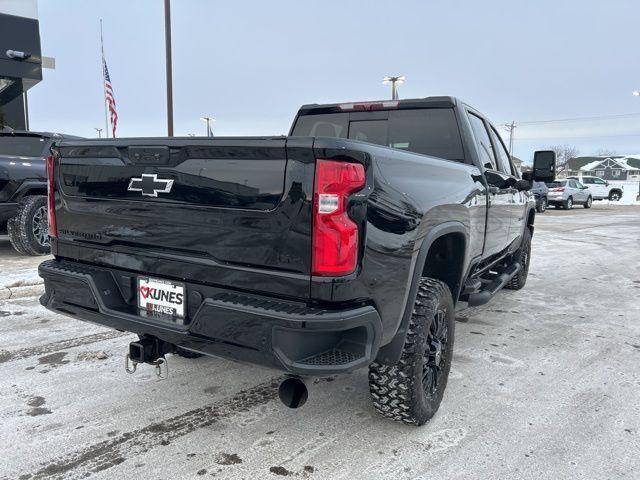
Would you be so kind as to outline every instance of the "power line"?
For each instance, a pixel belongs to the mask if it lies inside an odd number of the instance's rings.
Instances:
[[[517,122],[517,125],[532,125],[554,123],[562,123],[580,121],[600,120],[611,119],[618,119],[625,118],[640,117],[640,113],[629,113],[627,114],[619,114],[607,115],[593,116],[579,117],[569,118],[553,119],[541,120],[527,121]]]
[[[603,135],[579,135],[581,136],[570,135],[564,136],[566,135],[547,137],[540,136],[532,137],[518,137],[517,141],[518,140],[533,140],[540,139],[544,140],[553,139],[566,139],[589,138],[605,138],[628,137],[640,137],[640,133],[636,134],[625,134]]]

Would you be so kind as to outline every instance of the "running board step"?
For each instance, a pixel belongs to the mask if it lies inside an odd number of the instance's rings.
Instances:
[[[499,291],[520,271],[521,267],[520,263],[517,262],[507,267],[505,271],[497,276],[489,283],[483,286],[482,290],[476,293],[473,293],[468,296],[468,305],[471,307],[479,306],[485,304],[491,300],[495,294]]]

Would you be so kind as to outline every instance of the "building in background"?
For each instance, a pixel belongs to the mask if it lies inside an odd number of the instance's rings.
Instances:
[[[522,172],[523,170],[523,160],[519,158],[512,155],[511,158],[514,165],[518,170],[518,171]]]
[[[17,130],[28,130],[28,110],[27,91],[42,80],[43,58],[41,54],[41,48],[37,4],[37,0],[0,0],[0,119],[6,125]],[[53,59],[44,58],[45,65],[49,64],[52,69]]]
[[[617,155],[613,156],[608,156],[576,157],[569,160],[566,176],[578,176],[583,175],[596,176],[608,180],[640,180],[640,155]]]

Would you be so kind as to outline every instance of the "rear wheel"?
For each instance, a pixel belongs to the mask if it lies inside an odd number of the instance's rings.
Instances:
[[[543,197],[544,198],[541,198],[537,206],[536,205],[536,209],[538,213],[542,213],[546,211],[547,207],[547,199]]]
[[[12,245],[18,252],[27,255],[44,255],[50,253],[50,245],[48,228],[47,197],[43,196],[28,196],[21,200],[19,204],[16,216],[9,220],[7,227],[9,238]]]
[[[505,286],[506,289],[519,290],[525,286],[528,274],[531,252],[531,232],[529,228],[525,228],[521,245],[517,252],[514,255],[513,260],[519,262],[521,266],[519,271]]]
[[[395,365],[386,365],[375,362],[369,366],[369,381],[370,391],[375,409],[382,415],[391,419],[414,425],[422,425],[432,418],[440,405],[446,386],[451,364],[454,339],[455,316],[452,296],[448,287],[443,281],[425,277],[420,280],[418,291],[400,359]]]
[[[563,207],[565,210],[572,209],[573,205],[573,201],[572,197],[568,197],[568,199],[563,203]]]
[[[584,208],[588,209],[591,208],[592,204],[592,200],[593,201],[591,196],[590,195],[584,205]]]

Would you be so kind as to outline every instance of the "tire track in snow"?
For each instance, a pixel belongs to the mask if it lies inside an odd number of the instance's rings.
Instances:
[[[278,397],[278,384],[286,377],[278,377],[241,391],[231,397],[178,415],[117,436],[52,460],[40,469],[24,477],[32,480],[58,478],[85,478],[94,473],[100,472],[120,464],[134,456],[144,453],[155,447],[166,445],[175,440],[196,430],[233,417],[270,402]]]
[[[50,353],[75,347],[89,344],[101,341],[122,337],[130,334],[125,332],[121,332],[116,330],[110,330],[103,332],[59,341],[37,346],[25,348],[13,351],[0,351],[0,364],[7,362]]]

